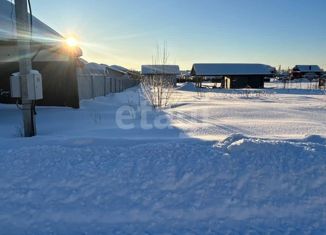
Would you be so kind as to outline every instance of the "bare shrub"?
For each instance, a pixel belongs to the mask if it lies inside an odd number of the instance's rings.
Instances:
[[[144,93],[146,97],[151,104],[155,108],[162,108],[168,106],[170,103],[171,98],[173,94],[175,83],[174,78],[165,70],[168,60],[168,52],[165,43],[163,48],[157,47],[156,52],[152,59],[152,65],[160,67],[160,71],[152,75],[148,76],[143,76],[141,79],[141,86]]]

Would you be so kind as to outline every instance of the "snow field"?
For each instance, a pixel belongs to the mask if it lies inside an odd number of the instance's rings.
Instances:
[[[148,112],[147,116],[149,123],[165,115],[172,125],[165,129],[142,129],[140,117],[142,97],[137,88],[130,89],[126,92],[83,102],[81,110],[61,108],[38,108],[39,136],[31,139],[18,138],[16,126],[21,116],[14,106],[0,105],[0,234],[12,235],[19,234],[142,234],[326,234],[326,228],[326,172],[326,145],[323,94],[281,94],[277,92],[266,95],[243,95],[237,91],[220,92],[222,91],[196,92],[190,84],[176,91],[172,107],[159,111]],[[131,120],[135,127],[129,130],[120,130],[115,120],[117,111],[123,106],[129,106],[135,111]],[[208,109],[211,115],[205,115]]]

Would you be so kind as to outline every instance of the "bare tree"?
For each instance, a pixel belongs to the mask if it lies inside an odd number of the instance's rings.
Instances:
[[[167,71],[168,57],[169,57],[167,47],[165,42],[163,47],[157,46],[155,55],[152,57],[153,73],[150,75],[143,76],[141,80],[141,85],[143,90],[146,97],[154,108],[162,108],[168,106],[170,101],[173,94],[174,88],[176,82],[174,77]]]

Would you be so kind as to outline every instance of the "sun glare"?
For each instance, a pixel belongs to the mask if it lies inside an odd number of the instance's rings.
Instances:
[[[78,44],[78,40],[77,42],[76,38],[72,37],[70,37],[66,39],[66,44],[71,47],[76,47]]]

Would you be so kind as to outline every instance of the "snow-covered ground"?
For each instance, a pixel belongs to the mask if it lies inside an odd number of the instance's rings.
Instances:
[[[289,90],[239,91],[204,90],[198,93],[190,83],[176,90],[172,107],[160,112],[151,110],[143,101],[141,94],[136,87],[125,92],[83,102],[80,110],[64,108],[38,108],[38,124],[39,136],[29,139],[18,138],[21,132],[19,111],[13,105],[0,105],[0,234],[207,234],[326,234],[326,161],[325,96],[322,92]]]
[[[173,124],[177,127],[181,129],[190,136],[211,140],[223,140],[232,134],[237,133],[253,137],[285,139],[292,138],[303,138],[308,135],[321,135],[326,136],[326,92],[319,90],[285,89],[245,90],[197,89],[191,84],[186,84],[177,91],[173,97],[173,107],[167,111],[173,118]],[[276,86],[275,84],[268,84],[269,87]]]

